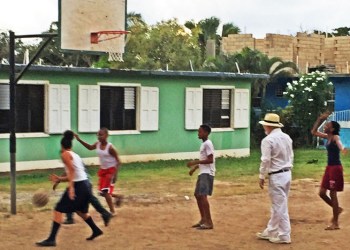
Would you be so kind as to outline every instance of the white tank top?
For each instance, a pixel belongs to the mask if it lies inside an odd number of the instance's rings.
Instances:
[[[87,180],[88,178],[87,174],[85,170],[85,167],[82,160],[79,155],[74,152],[70,151],[68,151],[71,155],[73,159],[72,159],[74,170],[75,168],[75,174],[73,178],[73,182],[84,181],[82,180]],[[67,172],[67,169],[66,170]]]
[[[107,144],[104,150],[101,150],[100,145],[101,147],[101,143],[99,141],[96,146],[96,151],[99,157],[101,167],[100,165],[101,170],[102,169],[106,169],[117,166],[117,161],[114,156],[112,156],[109,152],[109,150],[112,145],[111,143],[107,143]]]

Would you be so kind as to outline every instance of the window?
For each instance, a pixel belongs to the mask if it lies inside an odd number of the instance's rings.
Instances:
[[[111,130],[136,130],[136,88],[113,87],[107,86],[101,86],[100,91],[100,109],[101,107],[100,116],[100,126],[105,127]]]
[[[68,85],[55,85],[49,84],[45,81],[29,81],[28,82],[16,84],[16,132],[21,133],[36,133],[40,132],[57,133],[61,133],[65,130],[70,128],[70,89]],[[8,133],[10,129],[9,126],[10,113],[9,94],[9,84],[0,84],[0,133]]]
[[[44,85],[40,85],[18,84],[16,87],[16,132],[44,132]],[[2,102],[0,109],[0,133],[8,133],[10,129],[9,126],[10,110],[9,103],[9,99],[6,99],[6,101]],[[9,97],[9,85],[2,85],[1,90],[3,96],[8,95]]]
[[[207,86],[209,87],[197,88],[186,88],[186,95],[185,128],[188,129],[197,129],[201,124],[205,123],[210,125],[214,128],[245,128],[249,127],[250,101],[249,90],[247,89],[237,89],[225,87],[220,88]]]
[[[106,127],[110,130],[119,131],[137,130],[146,131],[154,131],[158,130],[158,119],[159,91],[157,87],[142,87],[138,84],[132,84],[102,83],[99,85],[79,85],[79,99],[78,128],[79,132],[95,132],[101,127]]]
[[[231,102],[231,91],[233,90],[227,89],[203,89],[203,123],[211,126],[217,128],[230,127],[230,120],[231,116],[230,112]]]

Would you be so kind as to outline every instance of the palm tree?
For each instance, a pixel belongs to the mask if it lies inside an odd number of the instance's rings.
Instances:
[[[206,50],[206,56],[209,57],[215,57],[216,48],[216,44],[217,36],[216,34],[221,20],[215,17],[212,17],[202,20],[198,23],[202,31],[203,36],[206,47],[205,52]]]
[[[241,32],[240,28],[232,23],[225,23],[227,24],[223,24],[222,31],[222,37],[226,37],[230,34],[239,34]]]

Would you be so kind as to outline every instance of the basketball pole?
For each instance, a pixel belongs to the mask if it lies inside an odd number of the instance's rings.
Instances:
[[[9,140],[10,160],[10,171],[11,185],[10,189],[11,195],[11,214],[16,214],[16,86],[18,82],[23,75],[29,68],[32,64],[38,57],[41,52],[53,38],[58,35],[55,33],[50,33],[34,35],[24,35],[16,36],[13,31],[9,31],[10,40],[9,41],[9,70],[10,100],[10,107],[9,128],[10,136]],[[41,46],[33,57],[29,62],[22,70],[18,75],[16,75],[15,54],[15,42],[17,38],[37,38],[35,37],[44,38],[48,38]]]

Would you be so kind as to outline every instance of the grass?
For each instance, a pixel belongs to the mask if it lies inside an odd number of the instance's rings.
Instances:
[[[123,164],[119,174],[117,187],[122,189],[124,194],[141,194],[145,193],[149,194],[172,193],[185,194],[192,193],[194,185],[196,180],[195,176],[190,177],[186,165],[187,161],[179,160],[170,160],[168,161],[162,161],[144,162]],[[260,150],[252,150],[251,156],[243,158],[233,158],[225,157],[216,159],[216,164],[217,172],[215,181],[218,186],[229,183],[235,187],[234,190],[224,189],[218,189],[217,195],[227,195],[257,192],[258,175],[260,160]],[[295,152],[295,157],[293,173],[293,179],[309,178],[319,180],[321,179],[326,163],[326,153],[324,150],[312,149],[297,149]],[[51,184],[48,180],[48,174],[53,173],[60,174],[64,171],[61,169],[43,170],[17,173],[16,185],[17,191],[34,191],[40,187],[51,189]],[[8,173],[0,173],[0,191],[10,192],[10,178]],[[92,178],[93,183],[97,183],[97,166],[89,166],[88,171]],[[344,168],[346,174],[350,166],[350,160],[349,156],[342,156],[342,161]],[[350,181],[349,177],[345,174],[345,181]],[[308,161],[317,160],[317,162],[309,164]],[[61,186],[62,190],[65,186],[63,183]]]

